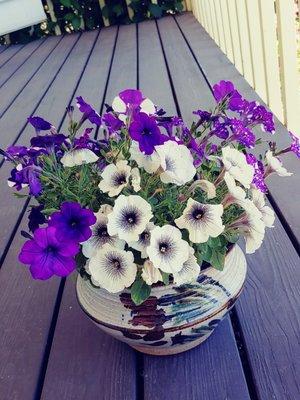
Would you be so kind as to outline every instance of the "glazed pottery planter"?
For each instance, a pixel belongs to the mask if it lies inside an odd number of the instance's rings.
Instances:
[[[246,275],[246,262],[244,254],[238,246],[234,245],[227,254],[223,271],[219,271],[210,267],[201,272],[196,283],[190,284],[161,286],[153,287],[149,298],[142,305],[137,306],[131,301],[130,294],[127,290],[117,294],[108,293],[106,290],[93,287],[88,281],[78,276],[77,285],[77,294],[79,303],[86,314],[96,323],[99,328],[118,339],[125,342],[137,350],[148,354],[165,355],[180,353],[193,348],[208,338],[233,305],[240,294],[243,287]]]

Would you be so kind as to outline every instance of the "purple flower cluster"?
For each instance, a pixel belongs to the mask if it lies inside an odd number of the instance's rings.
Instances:
[[[50,218],[48,226],[44,228],[38,228],[34,230],[34,237],[23,244],[19,257],[21,262],[30,266],[30,271],[34,279],[47,279],[54,275],[62,277],[69,275],[75,269],[76,265],[74,257],[79,252],[79,244],[89,238],[92,234],[90,226],[96,222],[96,218],[92,211],[82,208],[79,203],[71,202],[64,202],[61,207],[60,211],[53,213]],[[40,209],[36,209],[37,216],[32,217],[35,228],[37,223],[43,223],[40,216]]]
[[[89,120],[92,123],[98,126],[102,125],[101,124],[101,118],[99,114],[87,103],[84,100],[81,96],[77,97],[76,96],[77,106],[79,109],[83,114],[83,115],[79,124],[82,125],[85,120]]]
[[[252,184],[263,193],[267,193],[267,188],[266,184],[264,180],[264,167],[262,162],[258,160],[257,159],[253,154],[249,153],[250,154],[246,154],[246,159],[248,164],[252,165],[254,169],[254,174]]]
[[[242,97],[238,91],[235,88],[232,82],[228,81],[220,81],[219,83],[214,85],[213,88],[213,93],[215,98],[218,103],[222,102],[226,102],[228,107],[231,111],[235,111],[239,110],[243,102]]]

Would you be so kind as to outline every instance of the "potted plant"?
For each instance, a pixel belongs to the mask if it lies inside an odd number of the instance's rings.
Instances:
[[[82,114],[80,121],[75,121],[73,107],[68,107],[69,125],[67,134],[58,132],[53,125],[40,117],[32,116],[27,119],[37,132],[28,146],[10,146],[2,155],[14,165],[7,183],[16,190],[28,190],[28,196],[34,196],[38,204],[30,206],[29,232],[22,232],[27,239],[20,252],[19,260],[28,266],[33,278],[45,280],[54,275],[65,277],[78,268],[77,293],[79,304],[87,315],[103,330],[143,352],[153,354],[174,354],[190,349],[205,340],[232,306],[241,292],[246,276],[246,263],[244,253],[236,243],[240,237],[244,237],[246,253],[253,253],[262,243],[266,228],[274,226],[274,214],[264,198],[267,191],[265,180],[273,172],[283,177],[291,175],[283,166],[278,156],[290,151],[300,156],[300,140],[291,133],[292,143],[287,149],[279,150],[271,139],[268,149],[255,156],[264,142],[254,136],[253,127],[260,127],[271,135],[274,131],[273,115],[258,103],[244,100],[231,83],[222,81],[214,86],[215,108],[210,111],[197,110],[193,112],[196,120],[189,129],[180,117],[167,117],[162,109],[156,106],[138,90],[128,89],[120,93],[101,117],[82,97],[77,97],[77,105]],[[97,132],[92,136],[93,124]]]

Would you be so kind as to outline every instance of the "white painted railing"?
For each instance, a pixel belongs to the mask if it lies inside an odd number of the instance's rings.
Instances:
[[[283,0],[190,0],[192,12],[205,29],[240,72],[279,119],[292,131],[300,136],[300,93],[299,76],[297,60],[297,34],[296,13],[299,8],[300,0]]]

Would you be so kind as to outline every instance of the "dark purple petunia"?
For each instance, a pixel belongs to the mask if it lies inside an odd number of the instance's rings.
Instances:
[[[42,186],[39,177],[40,173],[34,165],[25,165],[19,164],[11,171],[11,175],[8,179],[8,186],[13,187],[18,191],[27,186],[29,186],[29,193],[34,196],[38,196],[42,190]]]
[[[57,236],[58,240],[79,242],[83,242],[87,240],[92,234],[90,227],[91,225],[95,224],[96,220],[95,216],[91,210],[82,208],[80,204],[75,202],[64,202],[61,206],[60,212],[54,212],[51,216],[49,223],[49,226],[54,226],[57,230]]]
[[[131,124],[129,128],[129,133],[131,138],[139,143],[139,147],[140,151],[148,155],[152,154],[155,149],[155,145],[160,145],[169,139],[169,138],[161,133],[157,124],[155,118],[151,117],[144,113],[139,113]]]
[[[238,110],[242,102],[242,98],[240,94],[235,88],[232,82],[223,80],[213,86],[213,93],[215,98],[217,102],[221,102],[222,101],[226,98],[228,102],[228,108],[233,111],[234,111]]]
[[[107,128],[110,135],[111,135],[120,130],[124,125],[124,123],[119,119],[112,114],[111,113],[107,113],[103,115],[102,119]]]
[[[119,93],[119,97],[121,98],[126,105],[139,106],[142,102],[144,99],[144,98],[141,91],[134,89],[127,89]]]
[[[28,150],[27,147],[23,146],[9,146],[6,151],[10,156],[14,157],[21,158],[27,155],[28,154]]]
[[[233,134],[232,139],[237,141],[241,144],[245,146],[245,147],[252,148],[255,146],[256,138],[254,134],[250,129],[245,126],[243,122],[235,118],[233,118],[229,120]]]
[[[267,193],[267,187],[264,180],[264,167],[262,162],[258,160],[257,159],[253,154],[249,153],[250,154],[246,154],[246,159],[248,164],[252,165],[254,169],[254,174],[252,182],[253,185],[263,193]]]
[[[44,208],[43,205],[38,205],[40,206],[32,206],[28,217],[29,222],[28,223],[28,227],[31,232],[33,232],[37,229],[38,229],[40,225],[44,224],[46,221],[45,215],[41,212],[43,209]]]
[[[92,123],[93,123],[98,126],[102,125],[101,124],[101,118],[99,114],[87,103],[84,100],[81,96],[77,97],[76,96],[77,106],[79,109],[83,114],[83,115],[80,122],[81,124],[87,119]]]
[[[268,111],[265,107],[261,105],[257,102],[253,101],[250,102],[246,100],[243,100],[240,107],[238,111],[241,116],[246,124],[254,126],[261,124],[264,131],[274,134],[275,130],[274,117],[272,113]]]
[[[27,120],[39,133],[39,131],[50,130],[52,127],[52,125],[47,121],[40,117],[36,116],[30,116]]]
[[[290,135],[292,139],[292,144],[291,142],[290,150],[294,153],[300,158],[300,141],[299,137],[295,136],[292,132],[289,132]]]
[[[216,119],[213,124],[213,128],[212,133],[218,137],[219,138],[224,140],[228,138],[229,134],[228,127],[228,122],[221,122],[217,119]]]
[[[62,277],[69,275],[76,267],[76,263],[74,257],[79,251],[79,245],[73,242],[63,242],[57,239],[56,234],[56,229],[53,227],[49,227],[45,228],[39,228],[35,230],[33,239],[27,241],[23,246],[19,255],[19,261],[30,266],[30,271],[34,279],[46,280],[55,275]]]
[[[66,136],[62,134],[55,134],[51,135],[37,136],[30,139],[31,146],[35,147],[48,148],[52,147],[56,145],[60,145],[66,141]]]

